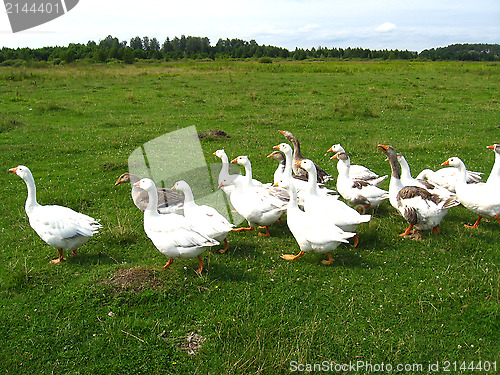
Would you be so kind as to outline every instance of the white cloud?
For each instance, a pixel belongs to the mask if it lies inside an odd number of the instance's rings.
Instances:
[[[395,29],[396,29],[396,25],[390,22],[386,22],[380,25],[376,28],[376,31],[381,32],[389,32]]]
[[[307,25],[299,28],[299,32],[303,32],[306,33],[311,32],[320,28],[320,26],[316,24],[309,24]]]

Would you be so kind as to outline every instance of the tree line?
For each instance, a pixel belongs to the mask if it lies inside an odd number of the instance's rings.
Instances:
[[[260,45],[254,40],[246,41],[239,39],[219,39],[215,45],[211,45],[209,39],[205,37],[180,36],[172,39],[168,38],[162,43],[155,38],[134,36],[128,43],[110,35],[97,43],[91,40],[86,44],[70,44],[66,47],[20,48],[15,49],[4,47],[0,50],[0,65],[14,65],[20,62],[50,62],[57,65],[62,62],[70,63],[78,60],[101,63],[113,61],[121,61],[130,65],[139,60],[154,60],[209,59],[213,60],[222,58],[243,59],[255,58],[263,62],[270,62],[274,59],[305,60],[310,59],[320,60],[325,59],[398,59],[411,60],[415,59],[434,60],[491,61],[500,61],[500,44],[457,44],[441,48],[426,50],[419,53],[406,50],[374,50],[359,48],[332,48],[322,47],[307,49],[296,49],[292,51],[285,48],[272,46]]]

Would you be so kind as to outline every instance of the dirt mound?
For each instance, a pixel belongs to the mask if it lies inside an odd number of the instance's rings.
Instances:
[[[147,289],[152,289],[156,290],[162,287],[164,283],[157,277],[155,269],[150,268],[141,267],[132,269],[125,268],[119,269],[114,272],[114,276],[110,279],[107,279],[102,282],[114,288],[116,293],[123,291],[131,291],[137,293]]]
[[[231,137],[228,134],[221,130],[215,129],[216,130],[200,131],[198,135],[199,139],[208,139],[206,140],[215,139],[217,140],[222,139],[226,139]]]

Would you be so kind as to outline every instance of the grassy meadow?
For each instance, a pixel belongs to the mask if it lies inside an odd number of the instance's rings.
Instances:
[[[333,144],[341,142],[355,164],[362,164],[382,175],[391,171],[377,143],[391,144],[406,157],[414,176],[424,168],[437,169],[450,156],[459,156],[469,169],[489,174],[494,161],[493,152],[485,147],[500,141],[500,68],[495,63],[421,62],[277,62],[271,63],[218,61],[123,65],[74,65],[45,68],[0,67],[0,163],[5,173],[1,173],[0,238],[0,372],[7,374],[31,373],[78,374],[283,374],[294,372],[299,364],[376,364],[409,365],[404,373],[430,373],[429,364],[438,364],[442,374],[448,360],[452,373],[471,372],[452,367],[489,362],[500,367],[499,302],[500,227],[495,220],[482,222],[476,231],[463,228],[477,217],[463,207],[452,208],[440,225],[441,235],[424,232],[421,239],[398,238],[407,225],[387,201],[373,213],[371,222],[358,228],[359,247],[341,246],[332,253],[336,261],[328,267],[320,263],[325,255],[307,254],[292,263],[279,258],[282,253],[298,253],[299,248],[284,222],[271,227],[269,239],[252,232],[229,233],[229,252],[220,255],[216,248],[203,254],[206,267],[201,277],[195,274],[197,259],[176,260],[168,270],[162,270],[166,260],[154,247],[143,231],[141,213],[132,203],[129,186],[114,186],[117,177],[127,171],[129,153],[151,139],[194,124],[198,131],[223,130],[230,138],[207,137],[200,142],[208,164],[220,162],[212,153],[222,147],[230,157],[249,155],[256,179],[270,183],[277,163],[266,158],[273,146],[286,140],[277,130],[290,130],[301,142],[303,153],[336,177],[336,164],[325,151]],[[36,181],[39,204],[62,204],[99,219],[104,228],[64,264],[48,264],[58,254],[32,231],[24,211],[26,187],[22,180],[7,170],[20,164],[30,167]],[[359,367],[356,373],[371,373],[368,368]]]

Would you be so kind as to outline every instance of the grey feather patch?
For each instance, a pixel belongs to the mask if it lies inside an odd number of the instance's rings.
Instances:
[[[415,208],[407,207],[404,212],[403,215],[403,217],[407,220],[409,224],[414,225],[416,225],[419,220],[417,219],[419,219],[417,211]]]
[[[362,189],[362,188],[370,185],[370,183],[366,181],[362,180],[354,180],[353,183],[352,188]]]

